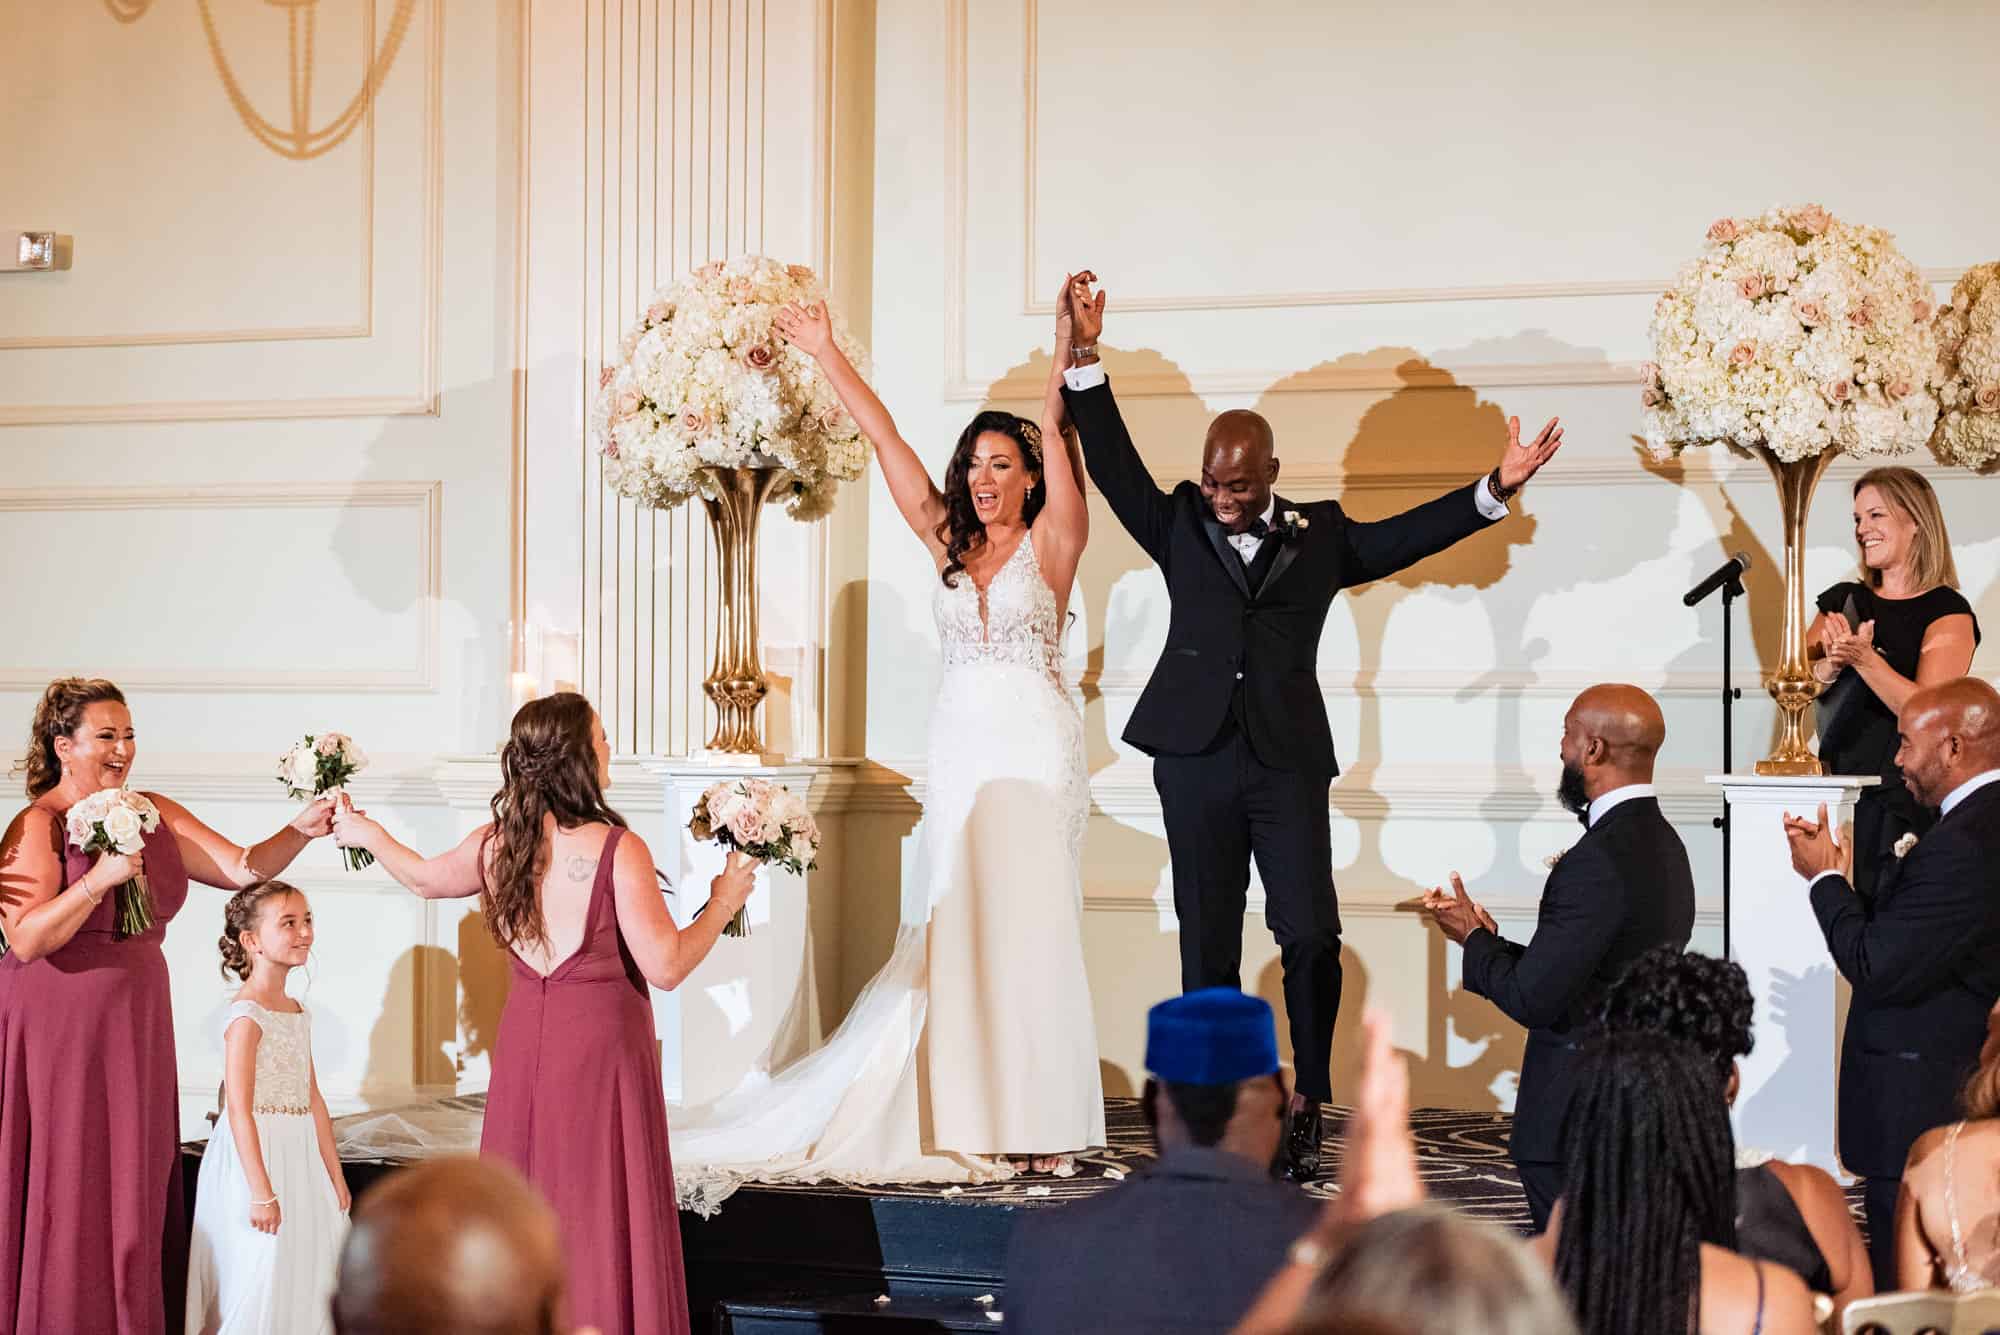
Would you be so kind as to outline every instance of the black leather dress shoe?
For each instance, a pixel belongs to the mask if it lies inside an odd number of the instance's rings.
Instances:
[[[1321,1103],[1309,1100],[1289,1114],[1285,1140],[1283,1176],[1288,1180],[1299,1183],[1312,1182],[1319,1174],[1322,1160],[1321,1141]]]

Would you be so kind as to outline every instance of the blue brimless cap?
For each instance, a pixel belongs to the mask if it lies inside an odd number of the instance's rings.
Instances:
[[[1191,992],[1154,1005],[1149,1012],[1145,1066],[1154,1076],[1171,1084],[1224,1085],[1268,1075],[1279,1069],[1273,1013],[1269,1003],[1231,988],[1215,987]]]

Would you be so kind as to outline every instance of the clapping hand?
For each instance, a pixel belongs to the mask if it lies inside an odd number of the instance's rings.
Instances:
[[[1454,942],[1462,945],[1472,932],[1482,928],[1498,935],[1497,923],[1466,891],[1460,875],[1455,871],[1450,874],[1451,891],[1438,886],[1424,894],[1421,908],[1432,916],[1446,936]]]
[[[1873,639],[1875,622],[1871,620],[1865,621],[1858,627],[1851,627],[1844,615],[1837,612],[1826,613],[1822,626],[1825,660],[1840,668],[1851,666],[1860,667],[1876,655]]]
[[[1820,803],[1816,822],[1784,814],[1783,824],[1795,871],[1809,881],[1823,872],[1835,871],[1852,881],[1852,858],[1851,831],[1841,831],[1830,823],[1826,804]]]
[[[774,328],[787,342],[816,359],[820,358],[832,344],[832,332],[830,316],[825,302],[815,302],[808,305],[793,303],[781,309],[774,318]]]
[[[1508,421],[1508,440],[1498,467],[1501,487],[1510,492],[1531,479],[1556,453],[1562,442],[1562,428],[1558,418],[1551,418],[1531,442],[1525,444],[1521,441],[1519,417],[1509,416]]]

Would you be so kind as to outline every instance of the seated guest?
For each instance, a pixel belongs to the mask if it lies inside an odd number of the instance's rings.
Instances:
[[[1302,1192],[1273,1178],[1289,1096],[1279,1069],[1273,1015],[1269,1004],[1231,989],[1212,987],[1162,1002],[1149,1012],[1144,1107],[1159,1147],[1158,1163],[1115,1189],[1063,1208],[1025,1211],[1008,1250],[1005,1325],[1017,1335],[1065,1332],[1193,1332],[1229,1330],[1315,1218],[1316,1208]]]
[[[1907,1290],[1945,1288],[1963,1293],[2000,1286],[2000,1242],[1992,1222],[2000,1217],[2000,1005],[1989,1013],[1987,1035],[1976,1072],[1962,1091],[1961,1104],[1965,1119],[1925,1132],[1913,1145],[1903,1177],[1896,1218],[1897,1287]]]
[[[2000,998],[2000,741],[2000,692],[1982,680],[1964,678],[1912,692],[1898,715],[1901,743],[1894,759],[1911,794],[1941,815],[1928,834],[1904,836],[1870,897],[1858,896],[1850,881],[1853,845],[1830,828],[1823,805],[1816,821],[1785,817],[1794,869],[1811,882],[1810,899],[1833,960],[1852,988],[1839,1069],[1838,1116],[1840,1158],[1847,1169],[1864,1177],[1870,1248],[1878,1290],[1895,1287],[1894,1224],[1901,1173],[1919,1135],[1955,1119],[1957,1094],[1976,1064],[1989,1011]]]
[[[1775,1161],[1738,1169],[1736,1178],[1737,1252],[1747,1257],[1778,1262],[1796,1271],[1812,1291],[1830,1295],[1837,1310],[1875,1291],[1867,1250],[1839,1183],[1816,1166]],[[1687,1042],[1708,1056],[1717,1074],[1717,1096],[1733,1107],[1740,1085],[1739,1059],[1752,1051],[1753,1001],[1746,974],[1735,962],[1660,947],[1637,958],[1607,994],[1601,1013],[1602,1028],[1610,1033],[1655,1033]]]
[[[1517,1236],[1493,1223],[1472,1219],[1440,1206],[1424,1205],[1380,1215],[1354,1229],[1315,1279],[1290,1335],[1349,1329],[1347,1322],[1366,1318],[1404,1335],[1573,1335],[1575,1327],[1563,1297],[1545,1268]]]
[[[1577,696],[1564,719],[1558,800],[1585,825],[1585,833],[1552,867],[1543,890],[1534,935],[1525,945],[1508,941],[1452,872],[1453,891],[1435,890],[1423,902],[1447,937],[1463,946],[1463,984],[1528,1029],[1510,1145],[1536,1232],[1544,1229],[1562,1185],[1564,1121],[1574,1088],[1582,1038],[1604,991],[1631,959],[1660,944],[1685,949],[1695,917],[1693,880],[1685,846],[1661,809],[1651,783],[1666,729],[1660,707],[1644,690],[1628,685],[1597,685]]]
[[[519,1174],[497,1159],[465,1157],[441,1158],[395,1173],[360,1199],[341,1254],[331,1312],[336,1335],[562,1335],[567,1271],[555,1213]]]
[[[1338,1195],[1323,1208],[1314,1229],[1291,1248],[1287,1265],[1272,1278],[1234,1335],[1374,1335],[1377,1331],[1408,1335],[1574,1335],[1575,1329],[1560,1293],[1518,1238],[1495,1227],[1425,1207],[1408,1120],[1408,1070],[1390,1045],[1388,1022],[1372,1010],[1363,1019],[1363,1055],[1354,1110],[1346,1125]]]
[[[1564,1193],[1542,1243],[1584,1335],[1724,1335],[1808,1335],[1816,1329],[1812,1299],[1803,1281],[1786,1267],[1737,1255],[1734,1143],[1725,1103],[1715,1097],[1713,1060],[1690,1044],[1652,1034],[1606,1034],[1585,1056],[1569,1121]]]

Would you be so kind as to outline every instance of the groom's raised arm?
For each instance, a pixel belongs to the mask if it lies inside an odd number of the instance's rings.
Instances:
[[[1088,474],[1128,533],[1156,562],[1165,563],[1171,512],[1171,499],[1158,487],[1136,449],[1124,423],[1100,363],[1093,361],[1066,370],[1063,399],[1080,436]]]

